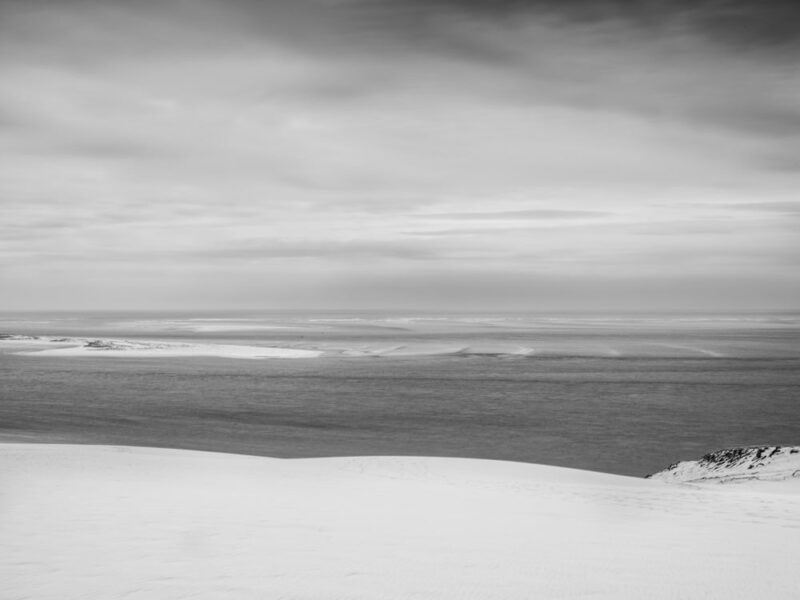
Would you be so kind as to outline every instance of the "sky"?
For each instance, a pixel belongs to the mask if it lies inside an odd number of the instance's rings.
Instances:
[[[0,0],[0,310],[193,309],[671,310],[783,310],[800,308],[800,6],[795,0],[556,1],[468,0]]]

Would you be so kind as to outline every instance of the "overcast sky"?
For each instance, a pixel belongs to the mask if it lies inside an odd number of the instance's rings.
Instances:
[[[248,0],[56,1],[0,2],[0,309],[197,308],[671,309],[799,308],[800,297],[800,4],[796,2],[700,0],[682,2],[453,0]]]

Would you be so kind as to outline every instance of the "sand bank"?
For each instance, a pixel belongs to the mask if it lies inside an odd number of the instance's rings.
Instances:
[[[75,338],[31,338],[15,340],[4,340],[5,344],[26,345],[33,348],[16,353],[31,356],[82,357],[86,356],[110,358],[196,357],[214,357],[239,359],[290,358],[312,358],[320,356],[322,352],[317,350],[246,345],[187,343],[159,341]]]

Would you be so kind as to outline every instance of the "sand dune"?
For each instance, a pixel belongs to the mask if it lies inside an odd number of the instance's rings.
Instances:
[[[691,487],[576,470],[506,462],[459,459],[387,457],[285,460],[198,452],[125,447],[9,444],[0,447],[0,597],[45,600],[89,598],[169,599],[186,598],[438,598],[522,599],[541,598],[643,598],[796,599],[800,585],[795,562],[800,553],[800,495],[733,486]]]

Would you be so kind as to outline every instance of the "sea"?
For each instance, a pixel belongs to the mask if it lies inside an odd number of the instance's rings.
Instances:
[[[447,313],[405,311],[244,311],[212,312],[0,313],[0,441],[151,446],[237,453],[284,458],[362,455],[425,455],[520,461],[638,476],[658,471],[671,463],[732,446],[800,444],[800,313],[719,314]],[[310,357],[248,359],[211,356],[126,356],[125,351],[93,348],[81,355],[44,352],[55,338],[63,345],[113,340],[148,345],[227,345],[314,350]]]

